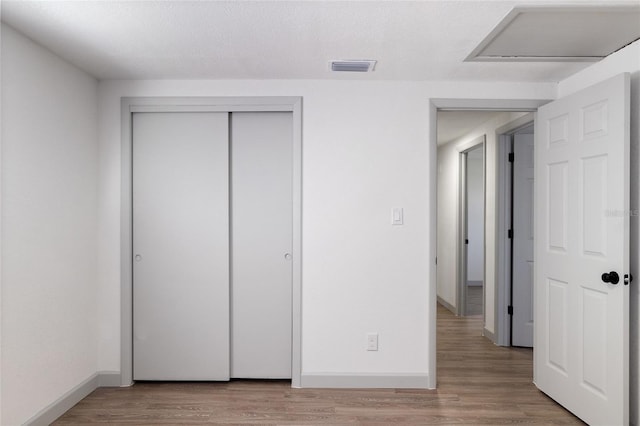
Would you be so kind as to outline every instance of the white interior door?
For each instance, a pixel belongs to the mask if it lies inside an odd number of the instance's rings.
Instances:
[[[231,156],[232,218],[232,311],[231,376],[235,378],[291,378],[292,300],[292,160],[293,122],[292,113],[282,112],[239,113],[233,112],[231,118],[232,150]]]
[[[513,219],[513,253],[512,260],[513,264],[512,285],[513,312],[512,323],[512,346],[532,347],[534,330],[533,323],[533,287],[534,249],[533,208],[534,184],[534,134],[514,134]]]
[[[133,379],[138,380],[229,380],[229,228],[228,113],[186,113],[134,113],[133,121]]]
[[[628,425],[629,341],[629,286],[624,284],[624,274],[628,274],[629,200],[629,75],[622,74],[540,108],[537,119],[535,224],[536,230],[534,380],[539,388],[590,425]],[[619,275],[619,283],[606,274],[612,271]]]

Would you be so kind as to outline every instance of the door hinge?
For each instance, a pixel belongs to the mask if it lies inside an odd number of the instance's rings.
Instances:
[[[514,161],[514,153],[512,152],[508,154],[508,161],[511,163],[515,162]]]
[[[513,237],[513,233],[512,229],[509,229],[508,232],[508,239],[512,239]]]
[[[513,315],[513,306],[508,306],[507,309],[509,315]]]
[[[467,244],[469,244],[469,240],[467,239],[465,239],[465,244],[469,245]]]
[[[435,263],[437,266],[437,256],[435,259]]]

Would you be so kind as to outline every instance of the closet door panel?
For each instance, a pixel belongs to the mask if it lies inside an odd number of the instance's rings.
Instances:
[[[232,349],[231,376],[238,378],[291,378],[292,311],[291,307],[292,287],[292,114],[284,112],[261,112],[257,113],[231,113],[231,145],[232,231],[231,235],[232,259]]]
[[[134,380],[228,380],[229,374],[229,144],[229,113],[134,113],[133,118],[133,318]]]

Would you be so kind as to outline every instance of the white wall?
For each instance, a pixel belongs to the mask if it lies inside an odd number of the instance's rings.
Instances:
[[[2,360],[1,400],[2,398],[2,425],[19,425],[97,371],[96,295],[97,199],[97,80],[31,42],[3,24],[2,29],[2,244]]]
[[[483,148],[478,148],[471,151],[467,157],[467,207],[468,211],[467,226],[467,233],[469,241],[467,249],[467,281],[483,281],[484,277],[483,271],[484,251],[484,205],[483,152]]]
[[[2,379],[2,316],[3,318],[2,309],[2,230],[2,188],[2,138],[3,140],[2,133],[2,94],[3,92],[1,83],[0,86],[0,423],[2,423]],[[2,69],[1,65],[2,61],[2,32],[0,27],[0,83],[2,80]],[[1,17],[1,6],[0,8],[0,19]]]
[[[99,274],[100,370],[119,370],[120,352],[120,96],[303,96],[303,340],[302,357],[303,373],[408,373],[427,374],[429,362],[429,278],[433,262],[429,257],[430,229],[430,163],[429,118],[431,97],[543,99],[555,97],[555,84],[519,84],[322,81],[104,81],[99,86],[100,107]],[[380,351],[365,351],[365,334],[376,330],[380,336]],[[405,225],[401,227],[389,225],[393,206],[404,207]]]
[[[496,241],[495,234],[496,212],[496,194],[497,150],[496,129],[526,114],[517,112],[504,112],[461,138],[438,147],[438,257],[437,280],[438,296],[457,309],[457,281],[456,254],[458,249],[454,238],[448,238],[457,234],[457,219],[459,180],[459,153],[470,147],[470,142],[485,134],[485,158],[486,180],[485,192],[486,202],[485,229],[485,273],[484,277],[485,295],[485,329],[491,333],[495,333],[495,308],[496,274],[495,267]]]
[[[623,72],[631,72],[631,131],[630,135],[631,147],[631,213],[630,253],[631,259],[630,266],[631,274],[636,278],[630,286],[630,402],[630,422],[635,425],[640,425],[640,352],[639,348],[640,336],[640,318],[638,309],[640,308],[640,293],[639,288],[640,280],[640,252],[639,248],[640,238],[640,229],[638,221],[638,214],[640,195],[640,84],[640,40],[584,70],[560,82],[558,86],[558,96],[565,96]]]

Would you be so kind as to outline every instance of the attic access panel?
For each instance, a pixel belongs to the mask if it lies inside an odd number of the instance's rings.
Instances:
[[[640,5],[638,6],[612,7],[579,6],[573,7],[516,7],[499,23],[471,53],[465,61],[511,61],[586,62],[599,60],[640,38]]]

